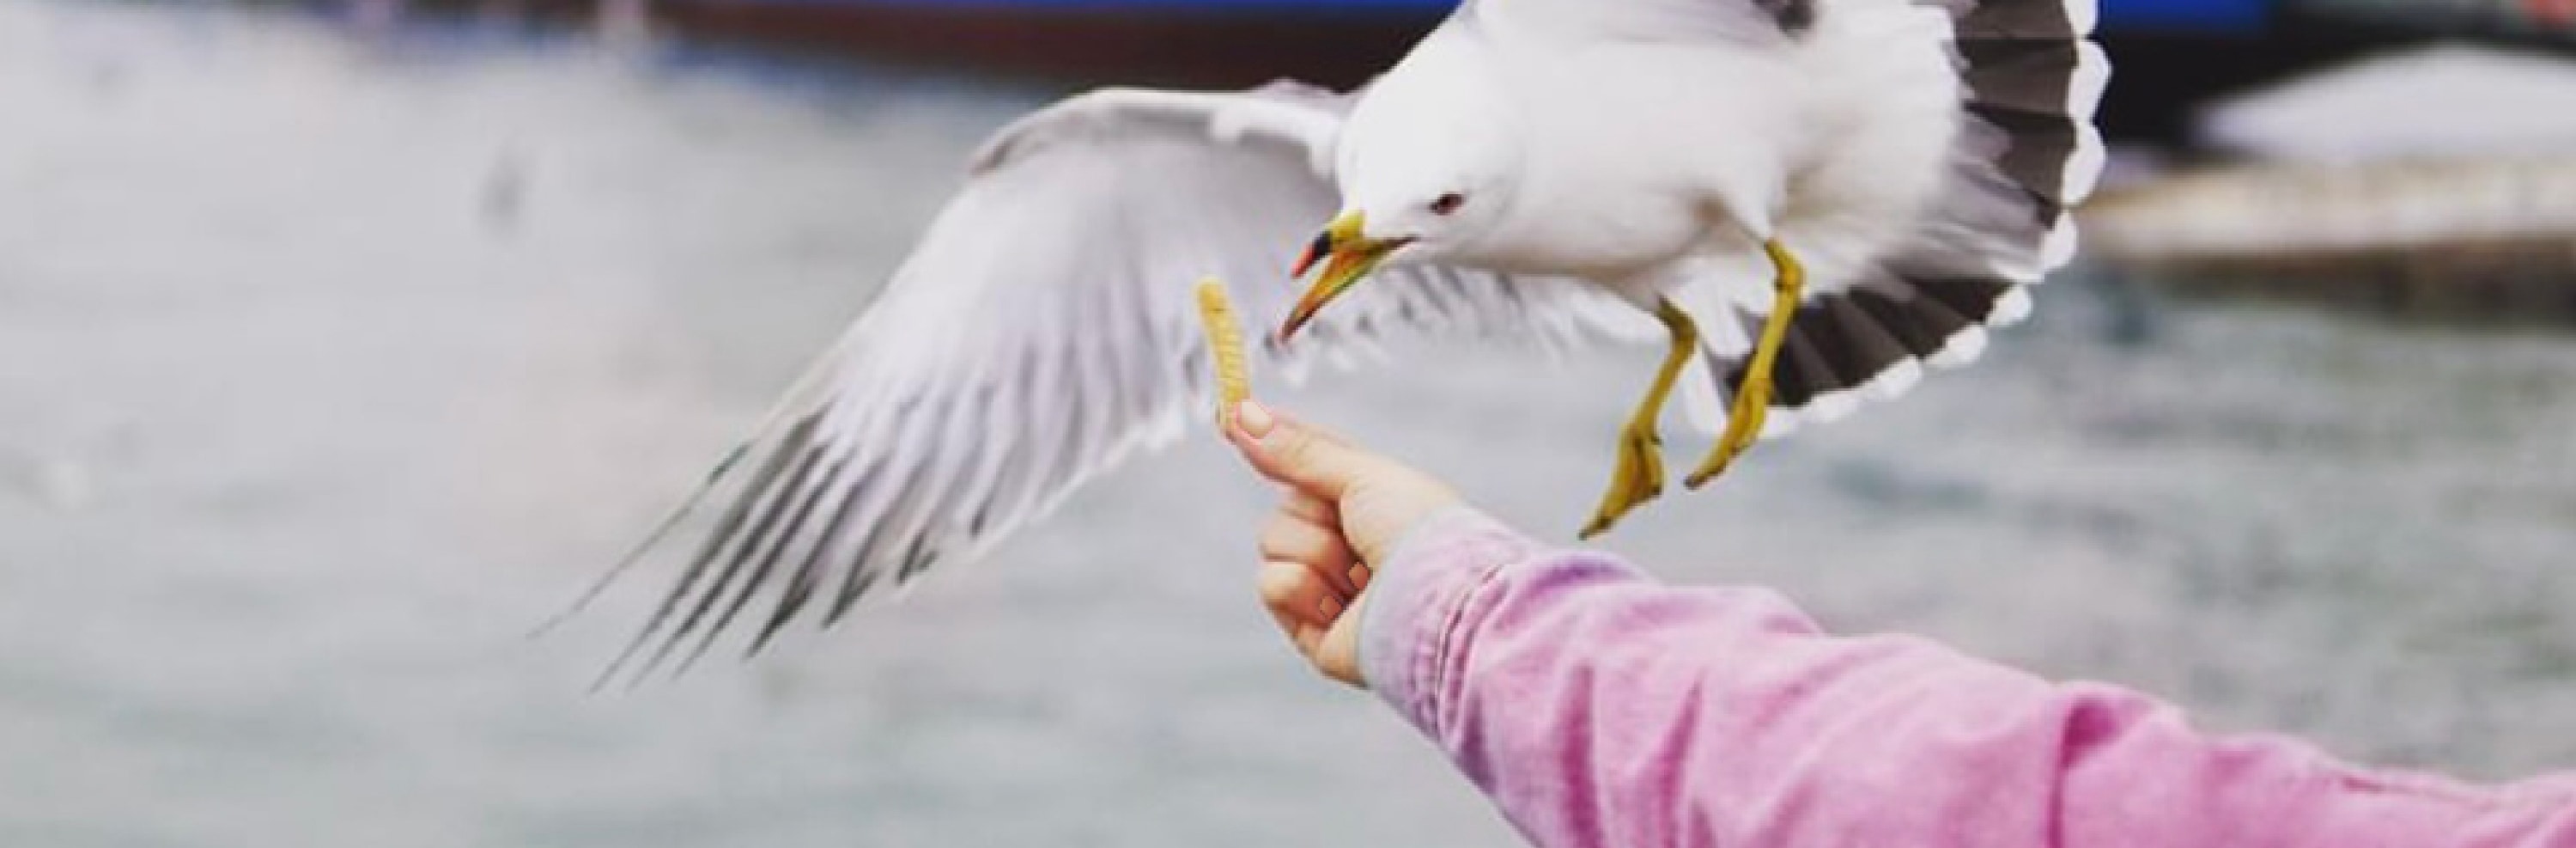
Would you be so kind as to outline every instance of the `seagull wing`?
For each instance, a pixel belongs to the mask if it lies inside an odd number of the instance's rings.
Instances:
[[[646,672],[682,649],[693,660],[727,629],[753,628],[747,649],[755,654],[787,623],[819,612],[828,627],[872,588],[906,582],[939,563],[973,557],[1130,452],[1173,442],[1210,395],[1209,356],[1198,327],[1191,284],[1210,274],[1225,279],[1255,330],[1282,321],[1296,295],[1291,255],[1338,206],[1326,170],[1347,97],[1282,83],[1254,92],[1216,94],[1111,89],[1071,98],[1003,129],[974,160],[969,177],[871,307],[786,399],[763,430],[717,469],[708,486],[740,485],[611,675],[641,657]],[[1614,326],[1624,305],[1567,280],[1498,278],[1468,270],[1390,269],[1305,329],[1293,351],[1265,345],[1255,352],[1273,366],[1294,366],[1304,354],[1368,352],[1391,330],[1420,329],[1565,345]],[[651,551],[677,524],[677,517],[644,546]]]
[[[1839,419],[1868,401],[1891,399],[1910,390],[1928,370],[1972,363],[1984,349],[1988,329],[2020,321],[2032,307],[2028,289],[2071,260],[2077,244],[2072,209],[2089,197],[2104,164],[2104,147],[2092,118],[2109,76],[2109,60],[2092,38],[2096,0],[1935,0],[1909,5],[1853,0],[1611,0],[1603,6],[1698,6],[1716,18],[1738,15],[1745,3],[1795,16],[1865,15],[1887,20],[1934,10],[1947,21],[1924,36],[1947,39],[1959,98],[1952,116],[1959,131],[1932,202],[1878,253],[1844,259],[1806,294],[1781,351],[1766,436]],[[1727,399],[1742,385],[1753,339],[1768,308],[1767,293],[1725,283],[1768,276],[1769,269],[1739,266],[1718,268],[1674,295],[1702,322],[1706,347],[1683,391],[1693,422],[1712,430],[1723,424]],[[1820,228],[1782,233],[1792,246],[1838,253],[1833,221]],[[1482,2],[1552,3],[1564,0],[1478,0]],[[1799,13],[1791,3],[1823,3]],[[1886,81],[1888,86],[1920,84],[1909,79]],[[1888,27],[1899,38],[1914,30]]]
[[[1592,45],[1684,45],[1786,56],[1830,33],[1849,45],[1855,33],[1944,43],[1954,81],[1914,74],[1842,80],[1840,96],[1878,97],[1886,88],[1956,85],[1957,103],[1946,116],[1959,130],[1931,204],[1887,239],[1869,215],[1824,215],[1817,227],[1784,226],[1780,235],[1791,247],[1837,260],[1809,266],[1810,284],[1772,374],[1775,390],[1765,436],[1840,418],[1868,401],[1895,398],[1916,385],[1928,369],[1964,364],[1979,358],[1989,327],[2011,324],[2030,310],[2028,288],[2070,260],[2077,240],[2070,210],[2090,194],[2105,158],[2093,117],[2110,65],[2092,38],[2097,0],[1468,0],[1456,20],[1461,26],[1503,28]],[[1743,284],[1772,275],[1759,255],[1750,253],[1683,270],[1687,281],[1667,293],[1700,322],[1704,349],[1680,387],[1693,424],[1712,432],[1722,427],[1770,303],[1768,288]],[[1842,137],[1932,130],[1892,124],[1843,132]],[[1863,167],[1844,171],[1864,185],[1883,176]],[[1869,50],[1850,55],[1866,66],[1876,64]],[[1712,87],[1739,83],[1711,78]]]

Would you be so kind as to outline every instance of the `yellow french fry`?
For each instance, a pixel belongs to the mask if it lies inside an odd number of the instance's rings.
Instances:
[[[1232,429],[1237,406],[1250,397],[1249,373],[1239,325],[1222,281],[1211,276],[1198,282],[1197,295],[1200,314],[1212,355],[1218,392],[1217,421],[1220,429]]]

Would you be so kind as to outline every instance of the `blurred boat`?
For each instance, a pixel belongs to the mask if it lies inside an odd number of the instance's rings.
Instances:
[[[2231,96],[2205,109],[2195,141],[2204,148],[2264,161],[2325,164],[2540,155],[2576,151],[2576,58],[2553,52],[2447,44],[2380,54],[2368,59],[2310,73],[2275,86]]]
[[[2229,164],[2105,191],[2085,210],[2089,255],[2171,288],[2293,296],[2372,304],[2412,313],[2576,319],[2576,108],[2576,60],[2550,54],[2448,46],[2392,53],[2223,101],[2208,109],[2199,131],[2201,147],[2228,154]]]

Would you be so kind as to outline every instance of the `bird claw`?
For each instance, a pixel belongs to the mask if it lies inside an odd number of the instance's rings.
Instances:
[[[1702,465],[1684,480],[1687,487],[1695,491],[1722,473],[1760,438],[1774,390],[1773,376],[1779,352],[1802,300],[1805,284],[1805,271],[1791,251],[1775,239],[1764,242],[1764,250],[1776,268],[1773,305],[1746,365],[1746,375],[1734,400],[1725,430]]]
[[[1605,533],[1629,512],[1660,495],[1665,484],[1661,444],[1650,423],[1644,427],[1632,422],[1622,433],[1612,480],[1595,515],[1578,537],[1586,541]]]
[[[1687,488],[1696,491],[1724,472],[1760,438],[1772,392],[1770,381],[1766,379],[1753,379],[1745,382],[1728,417],[1728,424],[1708,456],[1696,470],[1684,480]]]

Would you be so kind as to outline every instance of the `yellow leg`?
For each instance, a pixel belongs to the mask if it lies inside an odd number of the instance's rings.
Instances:
[[[1797,259],[1776,240],[1765,241],[1764,251],[1776,267],[1775,299],[1733,402],[1726,428],[1703,464],[1686,479],[1686,486],[1696,490],[1723,472],[1759,438],[1772,395],[1774,373],[1779,351],[1803,297],[1804,271]]]
[[[1699,344],[1698,328],[1689,316],[1667,300],[1659,300],[1654,315],[1668,330],[1671,347],[1650,388],[1622,432],[1613,479],[1593,519],[1580,534],[1586,540],[1604,533],[1629,511],[1659,495],[1664,485],[1664,471],[1657,426],[1661,411],[1677,379]]]

